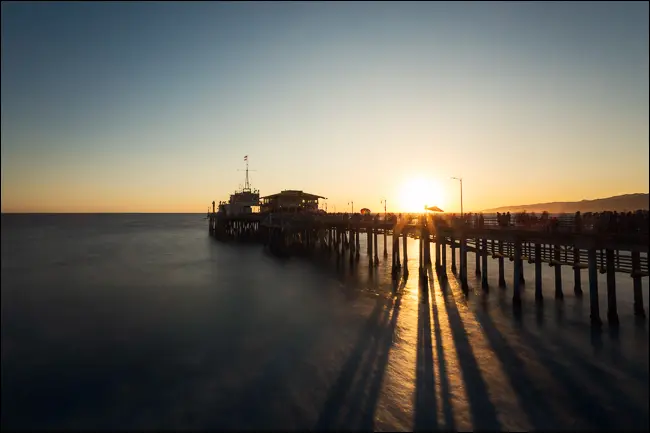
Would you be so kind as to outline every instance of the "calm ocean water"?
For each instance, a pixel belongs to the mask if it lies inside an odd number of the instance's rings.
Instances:
[[[395,287],[384,259],[378,269],[368,270],[363,238],[361,263],[355,269],[326,260],[276,259],[259,247],[219,243],[209,237],[204,215],[2,215],[1,338],[1,428],[132,429],[362,429],[388,430],[439,429],[648,429],[648,324],[636,325],[632,313],[631,278],[617,275],[620,332],[590,332],[587,275],[582,271],[584,300],[574,298],[572,270],[563,268],[565,301],[555,302],[552,268],[544,266],[544,309],[534,308],[532,266],[524,266],[528,282],[521,319],[512,315],[510,290],[497,289],[496,261],[489,260],[491,293],[485,298],[472,274],[474,258],[469,254],[471,294],[464,298],[453,275],[443,287],[433,275],[428,292],[418,288],[416,241],[409,239],[409,280]],[[605,275],[600,275],[601,317],[606,321]],[[644,303],[648,311],[648,278],[643,279]],[[512,263],[506,262],[507,281],[512,280]]]

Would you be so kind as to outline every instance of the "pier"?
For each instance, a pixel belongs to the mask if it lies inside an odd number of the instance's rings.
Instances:
[[[366,239],[366,265],[372,269],[382,260],[389,261],[394,278],[408,277],[408,268],[401,266],[400,256],[407,260],[406,239],[410,237],[419,240],[419,277],[425,279],[428,266],[432,265],[439,277],[446,278],[447,260],[451,260],[451,271],[459,278],[463,292],[468,293],[468,271],[481,278],[481,289],[486,292],[492,289],[488,283],[489,259],[495,260],[499,287],[503,290],[509,288],[503,266],[505,259],[515,263],[510,286],[513,308],[520,308],[522,286],[528,277],[524,273],[523,262],[534,264],[535,272],[530,277],[534,282],[536,303],[543,303],[542,284],[542,264],[553,267],[555,272],[555,300],[563,300],[565,290],[573,290],[575,297],[583,297],[583,286],[580,270],[588,269],[588,280],[585,285],[590,302],[590,319],[592,326],[599,327],[603,324],[599,302],[598,273],[607,274],[606,285],[607,296],[606,317],[609,326],[619,326],[615,273],[625,273],[633,279],[634,295],[634,314],[637,319],[645,320],[641,279],[648,276],[648,233],[632,233],[624,231],[616,233],[600,232],[572,220],[559,227],[547,228],[503,225],[495,218],[478,217],[471,221],[464,219],[429,214],[390,219],[368,218],[360,215],[334,214],[319,215],[282,213],[278,214],[250,214],[235,216],[227,216],[212,212],[209,216],[209,233],[219,240],[255,242],[261,244],[272,253],[279,256],[309,256],[320,255],[335,256],[337,263],[349,262],[351,266],[360,266],[360,236]],[[570,267],[574,272],[574,287],[565,288],[562,284],[562,267]],[[388,257],[387,242],[392,244],[392,257]],[[470,253],[476,257],[474,263],[470,263]],[[452,256],[446,256],[449,247]]]

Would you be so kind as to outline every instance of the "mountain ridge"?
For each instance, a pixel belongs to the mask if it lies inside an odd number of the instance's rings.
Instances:
[[[480,212],[486,213],[507,212],[541,212],[546,211],[550,213],[574,213],[578,211],[582,213],[589,212],[601,212],[606,211],[627,212],[642,209],[646,210],[650,209],[650,194],[646,193],[632,193],[590,200],[584,199],[580,201],[551,202],[534,204],[501,206],[501,207],[486,209]]]

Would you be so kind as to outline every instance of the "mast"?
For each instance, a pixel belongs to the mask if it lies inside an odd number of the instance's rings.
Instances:
[[[249,176],[248,172],[249,172],[248,158],[246,156],[245,162],[246,160],[246,170],[245,187],[244,191],[250,191]]]

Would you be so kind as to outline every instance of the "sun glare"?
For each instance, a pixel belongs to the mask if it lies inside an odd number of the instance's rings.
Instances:
[[[423,212],[425,205],[430,206],[438,206],[444,210],[444,193],[438,182],[432,179],[421,177],[408,179],[403,185],[399,195],[400,207],[401,212]]]

